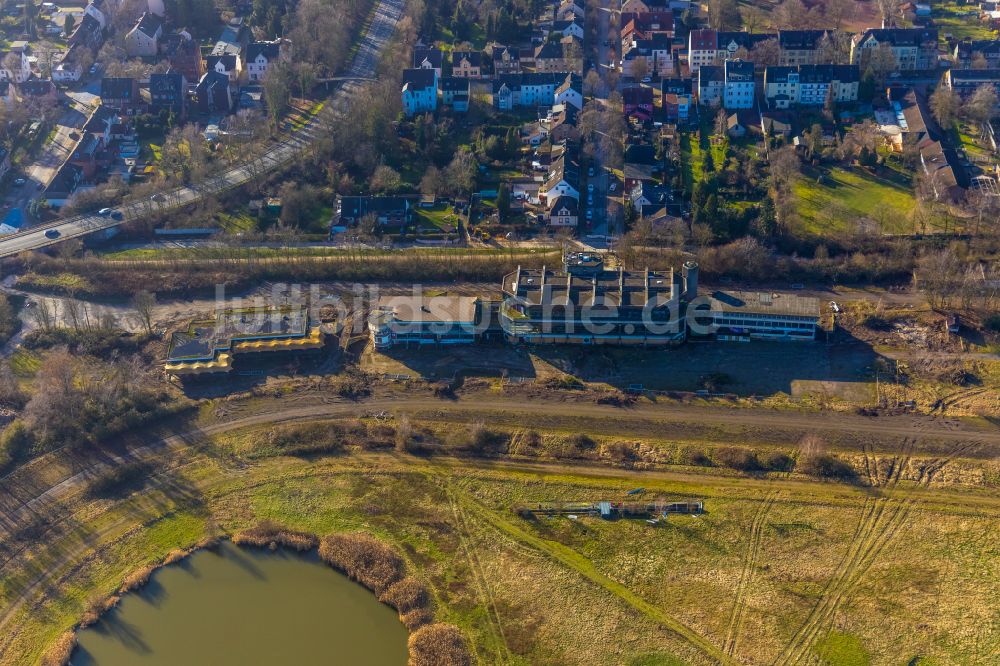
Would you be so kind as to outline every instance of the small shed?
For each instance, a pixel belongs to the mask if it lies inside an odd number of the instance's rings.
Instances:
[[[601,518],[606,519],[610,519],[612,516],[612,503],[609,501],[600,501],[598,504],[599,513]]]

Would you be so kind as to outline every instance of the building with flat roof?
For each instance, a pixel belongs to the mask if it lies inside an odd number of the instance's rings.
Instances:
[[[628,271],[605,268],[600,257],[588,254],[568,254],[561,269],[519,269],[504,277],[502,289],[505,299],[499,310],[500,325],[509,342],[578,344],[661,345],[678,344],[686,338],[684,313],[689,294],[693,296],[697,290],[697,264],[686,264],[683,278],[672,271]]]
[[[212,319],[191,322],[187,330],[175,332],[171,338],[165,369],[168,374],[181,377],[230,372],[235,357],[241,355],[282,352],[295,352],[321,349],[325,342],[319,325],[310,321],[306,308],[302,306],[220,309]]]
[[[688,326],[692,333],[702,335],[713,335],[720,340],[778,339],[785,340],[815,340],[820,313],[820,304],[817,298],[784,293],[719,290],[712,293],[699,301],[698,305],[688,311]]]
[[[369,317],[368,326],[374,348],[380,350],[396,346],[468,344],[477,341],[482,314],[481,300],[476,297],[450,296],[423,296],[402,295],[398,296],[382,296]]]

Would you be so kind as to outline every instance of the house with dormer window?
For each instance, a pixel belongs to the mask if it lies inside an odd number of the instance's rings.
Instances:
[[[244,65],[243,69],[246,74],[248,81],[255,83],[264,81],[269,68],[284,56],[284,50],[288,48],[283,40],[259,41],[249,43],[244,52]]]
[[[403,71],[403,83],[401,92],[403,109],[406,116],[411,117],[419,113],[428,112],[432,113],[437,109],[438,91],[438,76],[434,68],[411,68]]]

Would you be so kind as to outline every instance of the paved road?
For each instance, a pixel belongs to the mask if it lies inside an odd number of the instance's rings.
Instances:
[[[158,201],[134,202],[121,206],[122,220],[90,214],[65,219],[0,238],[0,258],[13,256],[25,251],[39,249],[72,238],[76,238],[115,227],[153,212],[167,211],[192,204],[204,197],[242,185],[292,161],[310,144],[312,138],[323,123],[332,121],[351,96],[357,92],[360,82],[346,80],[333,95],[323,112],[312,119],[294,135],[271,146],[264,155],[247,164],[230,168],[201,183],[164,192]],[[403,0],[380,0],[373,19],[360,42],[354,58],[346,73],[347,78],[367,79],[374,76],[381,51],[392,35],[403,13]]]

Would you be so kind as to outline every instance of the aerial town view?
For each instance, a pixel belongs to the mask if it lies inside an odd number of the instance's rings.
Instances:
[[[1000,663],[1000,1],[943,0],[0,0],[0,666],[687,666],[995,666]]]

